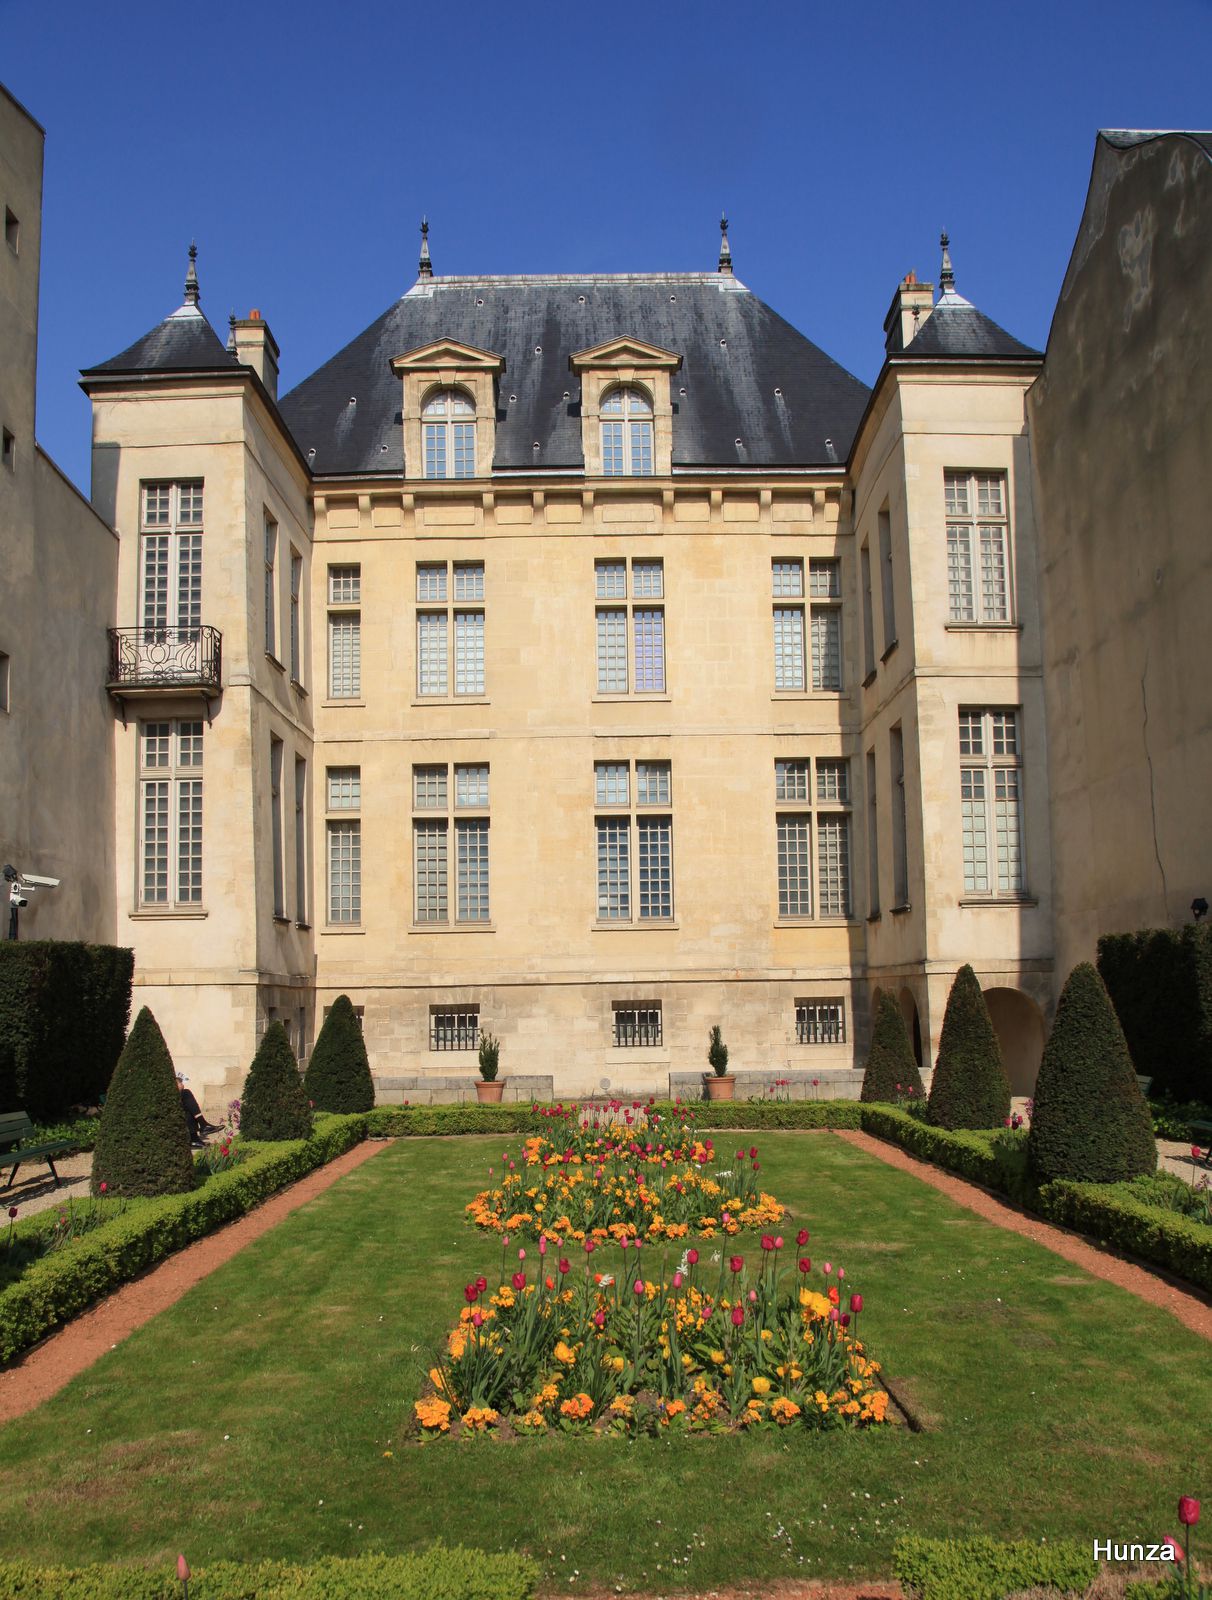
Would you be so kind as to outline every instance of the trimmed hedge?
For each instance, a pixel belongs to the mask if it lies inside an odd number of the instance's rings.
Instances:
[[[496,1554],[438,1543],[421,1552],[398,1555],[373,1554],[351,1558],[323,1557],[306,1566],[274,1561],[251,1563],[218,1562],[198,1569],[190,1578],[191,1592],[200,1600],[532,1600],[540,1570],[531,1558],[512,1553]],[[46,1567],[19,1561],[0,1563],[0,1600],[164,1600],[167,1594],[179,1592],[175,1560],[156,1568],[96,1564],[80,1568]]]
[[[367,1112],[374,1108],[374,1087],[361,1025],[347,995],[341,993],[333,1003],[313,1047],[304,1078],[304,1093],[316,1109],[340,1113]]]
[[[281,1141],[310,1138],[313,1127],[313,1117],[294,1053],[282,1022],[275,1020],[269,1024],[257,1050],[245,1080],[241,1097],[240,1129],[245,1138],[266,1141]]]
[[[1212,1101],[1212,925],[1206,922],[1176,929],[1159,929],[1103,936],[1098,942],[1097,966],[1115,1007],[1137,1071],[1152,1078],[1152,1093],[1180,1100]]]
[[[863,1104],[861,1123],[862,1130],[897,1145],[917,1157],[991,1189],[1000,1189],[1002,1185],[1002,1169],[994,1150],[995,1133],[989,1130],[947,1130],[924,1123],[897,1107]]]
[[[898,1580],[918,1600],[1005,1600],[1008,1595],[1049,1587],[1067,1593],[1083,1593],[1098,1575],[1090,1544],[1065,1539],[1046,1543],[1023,1541],[1003,1542],[987,1536],[942,1540],[910,1535],[899,1538],[893,1546],[893,1570]]]
[[[196,1183],[189,1133],[169,1049],[150,1009],[144,1006],[135,1021],[112,1076],[97,1138],[91,1176],[92,1193],[99,1194],[103,1183],[114,1196],[157,1196],[191,1191]]]
[[[1212,1227],[1158,1206],[1152,1206],[1125,1192],[1125,1185],[1105,1185],[1058,1179],[1040,1188],[1036,1210],[1048,1220],[1084,1233],[1115,1249],[1144,1259],[1207,1291],[1212,1291]]]
[[[115,1219],[29,1266],[20,1279],[0,1292],[0,1362],[8,1363],[59,1325],[71,1319],[106,1294],[179,1249],[247,1213],[278,1190],[342,1154],[365,1137],[365,1117],[327,1118],[309,1140],[250,1150],[238,1166],[210,1178],[201,1189],[135,1202]]]
[[[486,1105],[473,1103],[425,1106],[380,1106],[365,1116],[370,1137],[422,1137],[485,1134],[527,1134],[551,1130],[552,1120],[541,1113],[557,1107],[534,1108],[530,1104]],[[840,1099],[836,1101],[761,1102],[695,1102],[682,1106],[669,1101],[646,1103],[644,1107],[668,1116],[680,1110],[693,1110],[696,1129],[709,1132],[720,1129],[783,1130],[826,1128],[860,1128],[860,1102]]]
[[[893,1100],[896,1094],[903,1092],[919,1096],[923,1094],[923,1085],[901,1009],[894,997],[888,991],[882,991],[877,1005],[870,1048],[864,1073],[860,1098],[867,1103],[886,1103]]]
[[[57,1120],[74,1104],[96,1104],[108,1085],[124,1043],[129,1017],[134,958],[130,949],[65,941],[0,942],[0,1110],[24,1109],[36,1123]]]
[[[1011,1100],[1010,1086],[1001,1057],[1000,1046],[979,983],[971,966],[965,963],[957,973],[947,1001],[940,1038],[939,1050],[928,1102],[929,1119],[934,1125],[951,1129],[981,1129],[998,1126],[1009,1113]]]

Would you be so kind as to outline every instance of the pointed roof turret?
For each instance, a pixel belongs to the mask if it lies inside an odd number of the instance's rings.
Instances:
[[[904,350],[896,353],[902,357],[935,360],[948,357],[961,359],[1042,360],[1042,353],[1016,339],[957,292],[949,247],[949,234],[945,231],[939,236],[942,255],[939,279],[940,297]]]
[[[432,279],[433,271],[428,241],[429,227],[427,217],[423,216],[421,224],[421,244],[418,268],[418,278]]]
[[[230,370],[234,357],[224,346],[200,308],[200,291],[196,268],[197,246],[191,241],[183,304],[135,343],[109,360],[85,371],[82,375],[210,370]]]
[[[733,266],[728,234],[728,219],[726,214],[722,213],[720,222],[721,242],[717,269],[720,274],[733,275]]]

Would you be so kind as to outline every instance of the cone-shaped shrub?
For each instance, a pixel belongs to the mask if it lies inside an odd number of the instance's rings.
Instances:
[[[871,1043],[860,1096],[862,1101],[871,1102],[895,1103],[904,1095],[923,1096],[923,1085],[900,1007],[894,997],[888,992],[882,992],[876,1008]]]
[[[375,1102],[375,1093],[361,1027],[348,996],[341,994],[334,1002],[315,1042],[304,1079],[306,1094],[316,1109],[344,1114],[372,1110]]]
[[[1011,1092],[998,1041],[980,986],[972,967],[966,964],[958,971],[948,999],[928,1105],[930,1123],[949,1129],[989,1129],[1001,1127],[1009,1113]]]
[[[151,1011],[144,1006],[131,1029],[110,1081],[97,1138],[92,1169],[92,1192],[99,1193],[103,1182],[107,1195],[150,1196],[186,1192],[196,1185],[188,1130],[170,1052]]]
[[[1042,1058],[1035,1094],[1028,1148],[1031,1165],[1040,1179],[1067,1178],[1083,1181],[1112,1182],[1155,1171],[1157,1156],[1150,1112],[1142,1095],[1123,1032],[1106,989],[1094,966],[1084,962],[1071,971],[1059,999],[1055,1020]]]
[[[312,1133],[313,1120],[296,1059],[282,1023],[274,1020],[268,1027],[250,1067],[241,1098],[240,1129],[242,1135],[250,1139],[271,1141],[306,1138]]]

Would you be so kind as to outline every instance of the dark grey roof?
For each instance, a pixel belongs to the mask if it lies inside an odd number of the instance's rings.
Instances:
[[[506,365],[499,383],[494,470],[583,469],[579,408],[580,378],[569,369],[569,355],[626,335],[683,356],[682,367],[672,375],[674,466],[824,466],[846,460],[869,390],[728,274],[650,275],[423,279],[350,344],[281,400],[281,413],[316,473],[402,472],[401,384],[390,368],[392,358],[446,337],[504,357]]]
[[[930,315],[900,356],[904,358],[938,359],[943,358],[1041,358],[1041,353],[1020,342],[952,289],[940,297]]]
[[[1173,137],[1189,140],[1200,146],[1206,154],[1212,157],[1212,132],[1189,130],[1129,130],[1103,129],[1098,136],[1117,149],[1126,149],[1158,138]]]
[[[232,357],[198,307],[187,302],[127,349],[110,359],[83,372],[85,377],[107,373],[163,372],[217,369],[230,370],[234,364]]]

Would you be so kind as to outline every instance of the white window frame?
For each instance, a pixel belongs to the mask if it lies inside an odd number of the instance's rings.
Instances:
[[[476,407],[472,396],[462,387],[449,386],[430,391],[421,408],[421,439],[423,475],[426,479],[474,479],[476,468]]]
[[[946,469],[944,473],[948,607],[948,622],[955,626],[1007,626],[1015,623],[1013,555],[1009,514],[1009,479],[1003,470]],[[994,510],[989,491],[996,488],[998,503]]]
[[[663,557],[597,557],[594,566],[596,674],[597,697],[644,697],[665,696],[668,687],[666,653],[665,573]]]
[[[203,839],[203,780],[204,722],[196,719],[150,719],[137,725],[138,798],[136,902],[141,909],[170,911],[174,909],[196,910],[202,907]]]
[[[653,400],[636,385],[615,385],[602,395],[599,409],[602,476],[651,476],[654,472],[655,433]]]
[[[814,757],[796,754],[775,758],[775,844],[777,921],[796,925],[808,921],[851,921],[854,915],[853,777],[850,758],[836,754]]]
[[[361,781],[360,766],[328,767],[325,772],[326,836],[326,913],[328,927],[360,926],[362,922],[361,890],[362,886]]]
[[[426,559],[416,561],[415,637],[416,641],[416,699],[437,702],[486,698],[486,577],[484,561],[435,561]]]
[[[146,480],[140,483],[139,593],[138,598],[139,626],[145,630],[188,630],[202,626],[202,577],[204,542],[204,479],[182,480]],[[149,606],[149,582],[155,585],[154,603]]]
[[[960,707],[960,754],[961,855],[964,899],[1020,901],[1028,897],[1025,843],[1022,716],[1021,707]]]
[[[327,661],[327,690],[329,700],[361,700],[361,563],[335,563],[328,566]],[[343,650],[339,659],[335,645],[336,638],[348,634],[348,651]]]
[[[412,794],[413,926],[419,929],[455,926],[469,930],[491,928],[491,881],[490,766],[485,760],[450,763],[418,763],[413,765],[411,781]]]
[[[266,511],[264,517],[264,620],[265,654],[277,661],[277,613],[278,605],[276,563],[279,530],[277,521]]]
[[[634,760],[602,760],[594,763],[594,854],[596,878],[596,921],[599,926],[656,926],[673,924],[676,914],[674,859],[672,768],[666,758]]]
[[[806,575],[803,558],[776,557],[772,561],[774,684],[775,694],[842,693],[844,688],[844,647],[842,623],[840,560],[833,558],[810,558]]]

